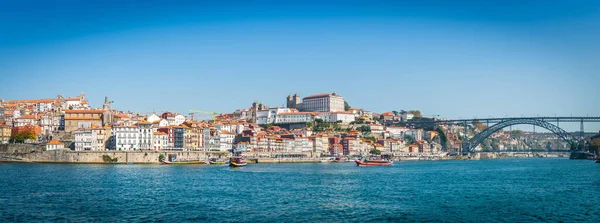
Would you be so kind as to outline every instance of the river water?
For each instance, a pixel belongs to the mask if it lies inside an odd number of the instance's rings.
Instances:
[[[235,169],[224,166],[105,165],[29,164],[0,163],[0,221],[13,222],[17,221],[100,222],[130,221],[199,222],[213,221],[222,222],[397,222],[416,221],[439,222],[552,222],[561,221],[600,222],[600,164],[584,160],[550,159],[500,159],[496,160],[464,161],[397,162],[391,167],[356,167],[353,163],[305,164],[261,164]]]

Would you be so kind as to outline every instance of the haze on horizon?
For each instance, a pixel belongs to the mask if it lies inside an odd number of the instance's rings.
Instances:
[[[600,1],[497,1],[485,3],[478,1],[304,1],[209,2],[180,1],[176,4],[166,1],[96,1],[2,1],[0,5],[0,67],[1,80],[0,98],[9,99],[53,98],[57,95],[74,96],[84,91],[93,106],[100,107],[105,95],[110,97],[117,109],[145,112],[168,110],[183,113],[190,109],[226,112],[249,107],[253,101],[260,101],[269,106],[282,106],[289,93],[298,93],[303,97],[312,94],[337,91],[353,106],[378,112],[419,109],[423,114],[451,118],[522,116],[586,116],[599,115],[598,89],[600,64]]]

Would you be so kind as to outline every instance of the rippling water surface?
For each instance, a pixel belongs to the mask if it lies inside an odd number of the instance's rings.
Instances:
[[[400,162],[391,167],[356,167],[353,163],[309,164],[259,164],[237,169],[221,166],[104,165],[24,164],[0,163],[0,221],[57,221],[68,222],[91,221],[99,222],[132,221],[198,222],[207,221],[230,222],[311,222],[384,221],[485,222],[489,221],[502,222],[575,221],[600,222],[600,165],[590,161],[558,159],[504,159],[500,160],[424,162]]]

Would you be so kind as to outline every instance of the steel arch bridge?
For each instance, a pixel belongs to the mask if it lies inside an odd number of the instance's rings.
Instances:
[[[569,144],[572,145],[577,142],[576,138],[564,130],[557,126],[541,119],[508,119],[495,124],[487,128],[473,136],[465,145],[466,150],[468,150],[464,152],[472,152],[478,146],[486,139],[494,133],[502,129],[513,125],[528,124],[538,126],[546,129],[554,133],[560,138],[565,141]]]

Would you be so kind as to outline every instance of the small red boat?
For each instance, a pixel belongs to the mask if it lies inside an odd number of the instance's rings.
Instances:
[[[357,159],[355,161],[358,167],[359,166],[389,166],[393,165],[393,161],[383,160],[366,160],[362,161]]]

